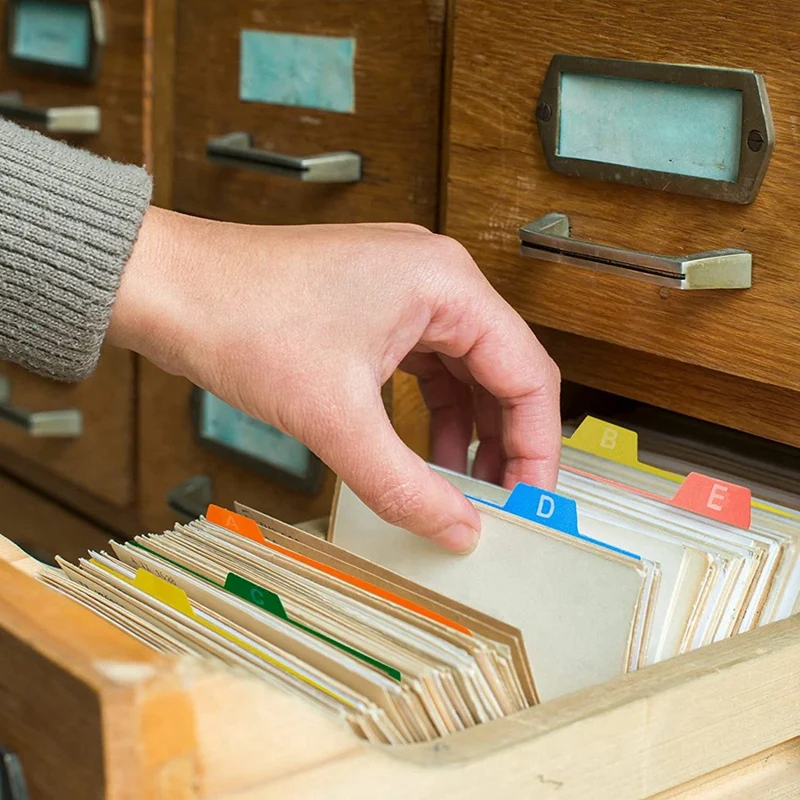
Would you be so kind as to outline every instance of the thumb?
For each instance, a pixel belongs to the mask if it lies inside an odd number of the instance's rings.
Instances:
[[[479,539],[480,518],[475,508],[454,486],[431,470],[425,462],[405,445],[394,430],[388,418],[379,393],[375,392],[368,400],[364,395],[339,406],[347,410],[340,415],[335,429],[323,425],[318,440],[305,442],[338,475],[357,496],[385,521],[432,540],[453,552],[468,553],[474,549]]]

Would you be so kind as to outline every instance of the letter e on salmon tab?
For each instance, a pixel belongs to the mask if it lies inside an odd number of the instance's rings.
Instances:
[[[751,521],[751,507],[752,499],[750,490],[745,487],[692,472],[684,481],[671,501],[671,505],[744,529],[749,529]]]

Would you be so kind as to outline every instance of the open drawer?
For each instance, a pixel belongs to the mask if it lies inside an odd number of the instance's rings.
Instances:
[[[252,800],[271,798],[381,798],[501,797],[626,799],[795,797],[800,790],[800,618],[794,617],[609,682],[428,744],[394,748],[369,746],[301,701],[242,674],[160,655],[36,580],[37,563],[5,541],[0,543],[0,647],[0,741],[20,758],[33,800],[75,797]]]

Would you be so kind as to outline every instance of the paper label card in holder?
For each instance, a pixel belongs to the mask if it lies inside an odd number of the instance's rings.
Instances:
[[[9,63],[16,68],[57,76],[92,81],[96,78],[99,67],[100,57],[106,38],[103,10],[101,0],[11,0],[8,5],[6,20],[6,50]]]
[[[535,113],[548,168],[566,175],[630,184],[652,189],[745,204],[754,200],[766,171],[774,143],[774,132],[764,77],[747,70],[596,58],[555,54],[548,69]]]
[[[311,494],[319,491],[324,471],[324,465],[305,445],[274,427],[251,417],[226,403],[208,392],[195,388],[193,395],[194,418],[197,435],[202,445],[222,456],[237,462],[295,490]]]

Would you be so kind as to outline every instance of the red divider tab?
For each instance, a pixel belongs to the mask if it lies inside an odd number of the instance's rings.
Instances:
[[[267,541],[261,532],[256,522],[244,516],[212,504],[208,508],[206,515],[207,521],[220,526],[258,543],[267,545]]]
[[[751,522],[751,493],[748,488],[692,472],[686,478],[670,502],[673,505],[740,528],[749,529]]]

